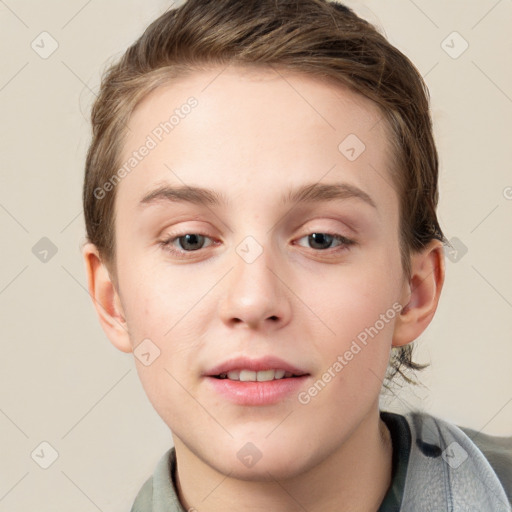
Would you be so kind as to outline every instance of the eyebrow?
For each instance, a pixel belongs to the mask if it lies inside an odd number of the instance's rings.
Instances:
[[[336,200],[343,200],[351,198],[356,198],[361,200],[376,209],[376,205],[372,198],[365,192],[356,186],[344,183],[327,184],[315,183],[311,183],[289,191],[282,196],[281,200],[282,204],[295,203],[311,203]],[[163,202],[187,202],[198,205],[205,205],[214,206],[227,205],[229,202],[225,195],[218,191],[211,189],[201,187],[184,185],[180,186],[172,186],[165,184],[146,194],[139,203],[142,206]]]

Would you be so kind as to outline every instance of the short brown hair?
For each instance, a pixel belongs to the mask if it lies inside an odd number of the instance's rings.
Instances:
[[[137,104],[154,89],[188,73],[216,65],[242,65],[275,67],[311,75],[343,85],[372,100],[379,106],[390,133],[394,160],[391,174],[400,202],[400,239],[403,269],[406,275],[410,277],[410,255],[434,239],[445,241],[436,216],[438,197],[438,158],[432,131],[428,90],[420,74],[408,58],[392,45],[369,23],[341,4],[326,0],[188,0],[181,7],[167,11],[152,23],[143,34],[103,76],[99,95],[93,106],[91,115],[93,136],[86,158],[83,205],[88,240],[96,245],[103,260],[110,268],[115,279],[115,187],[100,200],[95,192],[118,170],[129,118]],[[412,362],[412,344],[392,350],[387,379],[398,373],[411,382],[401,369],[418,370],[426,367]]]

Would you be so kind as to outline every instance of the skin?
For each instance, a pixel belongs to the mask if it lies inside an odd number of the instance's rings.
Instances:
[[[183,506],[207,512],[241,508],[253,511],[376,511],[390,485],[392,452],[389,432],[379,417],[378,401],[391,347],[409,344],[425,330],[435,313],[444,280],[443,245],[436,240],[411,257],[412,276],[408,280],[402,270],[399,246],[399,204],[389,171],[392,162],[386,126],[377,107],[371,101],[344,88],[316,78],[282,70],[233,67],[204,70],[153,91],[135,108],[122,155],[125,162],[160,122],[193,95],[199,103],[117,187],[116,210],[117,286],[94,245],[86,243],[83,248],[90,293],[107,336],[118,349],[128,353],[148,337],[161,353],[148,367],[134,358],[147,397],[173,433],[178,463],[178,490]],[[404,308],[307,404],[300,404],[296,394],[271,406],[242,406],[231,403],[208,387],[203,374],[207,369],[237,355],[261,356],[275,355],[310,373],[301,390],[307,390],[351,345],[352,341],[397,302]],[[358,188],[370,196],[375,207],[356,197],[300,204],[282,203],[281,195],[306,183],[342,183]],[[140,206],[141,199],[164,182],[172,186],[191,185],[210,188],[222,193],[228,202],[219,206],[163,201]],[[355,134],[367,147],[355,161],[349,161],[337,147],[350,134]],[[308,234],[333,232],[355,242],[348,246],[334,240],[329,248],[313,246]],[[252,236],[263,251],[251,264],[244,260],[235,249],[248,236]],[[241,463],[236,453],[249,441],[261,452],[261,459],[250,468]],[[194,252],[179,235],[204,234],[204,245]],[[170,238],[178,256],[159,243]]]

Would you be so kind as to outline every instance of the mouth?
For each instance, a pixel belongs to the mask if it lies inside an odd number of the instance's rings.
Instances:
[[[281,402],[297,394],[303,386],[310,374],[304,370],[275,357],[266,357],[259,359],[252,359],[243,357],[230,360],[216,366],[203,374],[209,387],[219,396],[237,405],[254,406],[273,405]]]
[[[292,372],[281,369],[269,369],[257,371],[254,371],[246,369],[240,370],[233,370],[215,375],[211,376],[218,379],[228,379],[233,381],[250,382],[264,382],[299,377],[306,375],[302,373],[294,374]]]

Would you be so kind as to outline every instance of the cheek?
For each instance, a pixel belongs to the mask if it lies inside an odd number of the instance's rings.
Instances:
[[[211,302],[204,296],[212,286],[211,279],[185,278],[176,272],[157,271],[153,268],[148,272],[140,272],[125,281],[125,294],[128,299],[126,307],[126,318],[132,344],[135,348],[143,340],[150,340],[159,356],[152,365],[156,369],[171,371],[180,382],[189,368],[194,367],[194,357],[201,348],[204,342],[208,321],[212,316]]]
[[[399,301],[402,275],[398,251],[373,252],[371,261],[363,261],[348,268],[340,268],[327,279],[323,287],[316,287],[309,296],[311,309],[319,312],[319,316],[328,329],[324,329],[325,334],[315,340],[317,352],[323,354],[324,368],[331,369],[338,375],[345,375],[338,382],[342,381],[346,378],[355,385],[369,378],[379,385],[378,376],[383,376],[388,363],[395,321],[401,309]]]
[[[194,298],[197,302],[199,292],[194,293],[195,287],[191,285],[187,287],[179,275],[172,276],[163,269],[159,270],[141,260],[139,264],[135,258],[126,267],[126,272],[119,278],[123,285],[123,303],[129,328],[133,341],[140,336],[164,340],[172,335],[172,330],[178,327],[181,319],[186,317],[187,312],[193,306]]]
[[[399,303],[391,299],[390,294],[372,295],[372,287],[363,288],[360,286],[357,293],[338,293],[336,307],[330,306],[330,310],[324,309],[326,321],[333,332],[315,340],[315,353],[322,353],[322,363],[320,372],[311,388],[305,391],[304,401],[310,400],[320,416],[324,407],[334,408],[345,411],[360,411],[376,400],[380,393],[388,365],[395,322],[401,307]],[[336,427],[334,418],[332,428]]]
[[[354,329],[363,329],[374,324],[379,317],[395,304],[400,296],[402,281],[401,266],[398,254],[394,258],[384,254],[374,254],[366,261],[362,260],[351,266],[334,268],[320,280],[304,281],[301,285],[312,309],[319,312],[319,316],[325,319],[325,323],[335,331],[335,336],[353,336],[357,334]]]
[[[392,340],[394,325],[401,306],[397,301],[393,301],[391,297],[370,295],[363,293],[359,295],[355,294],[337,298],[336,308],[332,308],[326,320],[332,332],[318,341],[316,350],[324,354],[324,367],[331,367],[337,360],[343,367],[343,373],[352,375],[359,381],[362,375],[366,379],[371,368],[378,376],[386,366],[388,361]],[[338,372],[342,370],[338,366]]]
[[[192,309],[192,305],[199,300],[197,296],[187,298],[180,294],[168,289],[162,283],[146,280],[143,287],[138,287],[129,309],[130,313],[127,319],[134,351],[135,362],[140,381],[149,400],[162,419],[169,425],[172,411],[183,411],[183,415],[198,414],[191,396],[186,390],[193,391],[197,382],[191,377],[190,370],[196,366],[197,352],[201,351],[203,340],[195,326],[202,324],[198,316],[201,312],[199,307]],[[146,364],[148,357],[142,354],[149,352],[150,364]],[[136,348],[142,339],[146,345]]]

